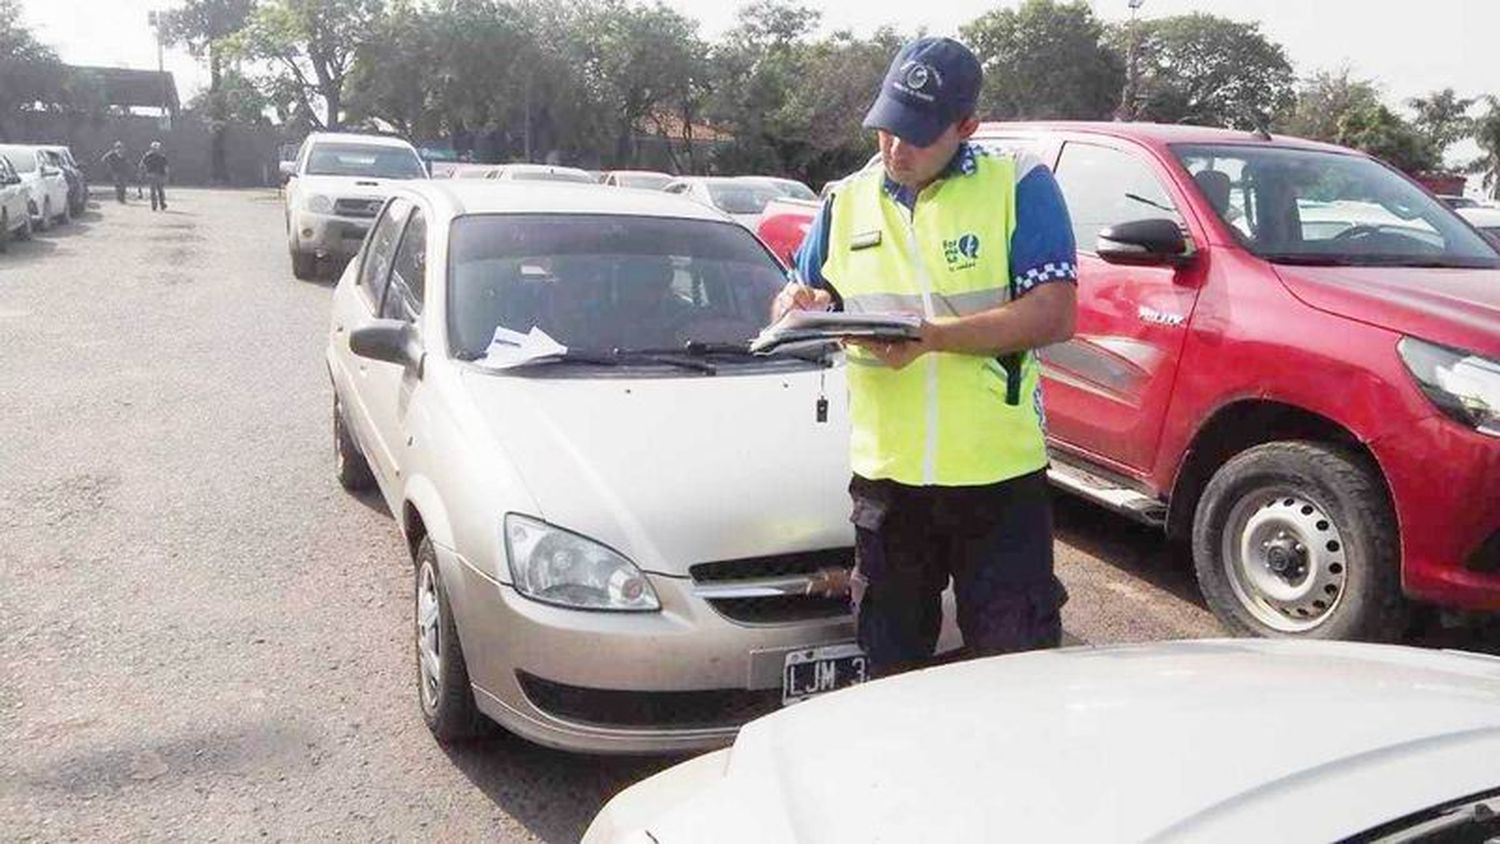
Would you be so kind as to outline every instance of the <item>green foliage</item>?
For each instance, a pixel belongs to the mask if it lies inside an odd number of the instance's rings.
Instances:
[[[1288,135],[1337,144],[1340,132],[1339,125],[1344,116],[1352,111],[1366,111],[1379,107],[1381,98],[1379,86],[1374,81],[1352,78],[1348,67],[1335,72],[1322,71],[1303,81],[1298,88],[1294,105],[1278,123],[1278,131]]]
[[[1281,46],[1268,40],[1260,31],[1259,24],[1242,23],[1207,14],[1197,13],[1136,22],[1137,58],[1140,81],[1137,102],[1122,104],[1127,115],[1152,121],[1247,129],[1269,126],[1273,116],[1286,111],[1294,101],[1295,74]],[[1112,29],[1112,40],[1120,54],[1127,54],[1131,36],[1129,25]]]
[[[1479,98],[1458,98],[1451,87],[1424,96],[1408,99],[1407,104],[1415,113],[1414,126],[1439,159],[1456,142],[1472,136],[1474,123],[1467,113]]]
[[[1469,172],[1481,175],[1483,188],[1492,198],[1500,199],[1500,97],[1493,95],[1487,95],[1483,99],[1488,111],[1475,120],[1473,126],[1473,136],[1484,154],[1470,164]]]
[[[1054,0],[1027,0],[1017,9],[1000,8],[990,11],[961,29],[962,39],[974,50],[985,70],[985,81],[979,112],[985,119],[1108,119],[1118,103],[1125,78],[1124,57],[1104,43],[1105,28],[1084,2],[1059,3]]]
[[[65,82],[62,65],[53,51],[35,40],[30,31],[22,25],[20,10],[17,0],[0,0],[0,140],[7,136],[5,118],[16,111],[27,109],[37,102],[49,104],[65,100]]]
[[[1382,159],[1407,173],[1422,173],[1441,169],[1441,159],[1432,146],[1413,125],[1394,113],[1384,105],[1377,104],[1367,105],[1347,110],[1340,118],[1335,143],[1355,148]]]

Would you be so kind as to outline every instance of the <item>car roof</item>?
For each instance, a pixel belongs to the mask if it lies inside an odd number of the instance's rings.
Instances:
[[[979,138],[1008,133],[1065,133],[1104,136],[1139,141],[1154,145],[1189,144],[1219,144],[1260,145],[1351,154],[1359,154],[1344,147],[1283,135],[1271,135],[1269,140],[1250,131],[1188,125],[1135,122],[1041,121],[1037,122],[983,122],[976,134]]]
[[[644,170],[613,170],[606,173],[610,175],[638,175],[659,176],[672,179],[679,178],[660,171]]]
[[[634,215],[717,221],[727,219],[721,212],[685,197],[659,192],[609,190],[597,185],[559,182],[533,182],[513,183],[496,180],[414,180],[402,185],[401,189],[426,198],[438,212],[453,217],[472,214],[508,213]]]
[[[1203,640],[1034,652],[948,665],[859,686],[782,710],[746,725],[732,751],[733,768],[754,773],[732,783],[747,815],[722,820],[756,826],[753,815],[779,802],[804,840],[825,840],[819,833],[837,827],[849,840],[972,839],[977,835],[1000,840],[1281,840],[1293,822],[1297,840],[1335,840],[1443,802],[1500,786],[1493,760],[1500,751],[1500,659],[1491,656],[1342,642],[1267,640]],[[861,812],[843,812],[851,794],[860,796]],[[836,736],[858,736],[830,751],[828,741]],[[755,840],[752,830],[734,840]]]
[[[415,149],[411,143],[402,138],[393,136],[373,134],[346,132],[314,132],[309,134],[308,139],[314,142],[327,142],[346,141],[381,146]]]
[[[588,175],[588,171],[575,167],[570,166],[520,162],[498,165],[507,171],[518,172],[565,172],[580,173]]]

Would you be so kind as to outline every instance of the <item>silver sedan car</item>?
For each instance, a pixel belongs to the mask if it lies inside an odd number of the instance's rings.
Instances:
[[[439,739],[462,738],[486,717],[533,741],[572,750],[625,753],[683,751],[726,744],[746,719],[864,677],[846,601],[836,586],[853,559],[846,498],[848,419],[842,368],[814,355],[758,357],[745,351],[784,280],[783,269],[754,236],[713,209],[674,195],[556,185],[439,180],[399,186],[336,287],[326,357],[334,388],[333,424],[339,480],[350,490],[375,485],[405,536],[414,562],[414,640],[421,713]]]

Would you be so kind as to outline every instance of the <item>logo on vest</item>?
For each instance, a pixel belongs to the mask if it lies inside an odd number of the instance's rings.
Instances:
[[[950,271],[957,271],[971,268],[977,265],[980,248],[980,240],[976,234],[967,233],[954,240],[943,239],[944,254]]]

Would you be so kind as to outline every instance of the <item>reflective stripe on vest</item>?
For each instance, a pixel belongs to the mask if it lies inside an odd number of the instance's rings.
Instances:
[[[941,179],[922,191],[910,212],[883,191],[884,173],[879,167],[855,177],[834,196],[828,256],[822,271],[838,290],[848,312],[904,312],[932,320],[972,314],[1006,304],[1013,294],[1009,268],[1009,240],[1014,229],[1015,165],[1010,157],[979,155],[976,173]],[[914,485],[962,486],[995,483],[1042,469],[1047,461],[1042,430],[1038,366],[1033,353],[1000,359],[931,352],[900,371],[883,366],[872,356],[852,347],[847,354],[851,423],[851,463],[856,475]]]

